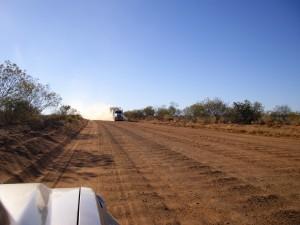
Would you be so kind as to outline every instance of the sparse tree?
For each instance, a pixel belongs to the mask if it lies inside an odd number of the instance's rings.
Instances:
[[[233,117],[233,122],[239,123],[250,124],[253,122],[257,122],[261,117],[263,113],[263,107],[261,103],[257,102],[252,103],[248,100],[243,101],[245,102],[234,102],[233,105],[233,111],[232,109]]]
[[[205,115],[205,111],[204,107],[202,103],[196,103],[192,105],[187,107],[183,110],[184,116],[185,116],[190,119],[196,119],[202,117],[206,116]]]
[[[168,108],[169,114],[169,116],[174,117],[179,115],[180,114],[180,110],[178,108],[178,104],[174,102],[171,102]]]
[[[156,110],[156,116],[159,120],[168,119],[170,118],[170,113],[169,109],[164,106],[160,107]]]
[[[219,98],[211,99],[208,98],[202,102],[202,104],[207,115],[208,115],[215,118],[217,123],[218,122],[219,122],[222,117],[223,117],[226,112],[227,107],[225,103],[220,99]]]
[[[140,120],[145,118],[144,114],[144,110],[133,110],[129,111],[127,111],[123,114],[130,120]]]
[[[0,110],[3,114],[14,113],[12,118],[22,118],[15,114],[25,110],[29,110],[28,113],[22,113],[26,115],[31,112],[40,113],[47,108],[54,107],[58,106],[61,100],[60,96],[54,92],[51,91],[48,85],[44,85],[40,83],[17,66],[9,61],[5,61],[5,63],[0,65]],[[17,106],[18,110],[12,110],[16,108]],[[24,106],[23,110],[19,109]]]
[[[1,110],[0,115],[0,121],[7,123],[14,123],[29,120],[33,118],[35,116],[39,115],[39,113],[37,109],[32,106],[29,102],[21,100],[17,100],[5,99],[7,100],[3,102],[4,110]]]
[[[50,89],[48,85],[44,85],[37,82],[33,83],[31,83],[23,84],[28,87],[23,89],[26,90],[26,93],[24,90],[23,96],[19,96],[22,98],[20,99],[24,99],[30,103],[30,104],[41,112],[48,108],[54,107],[58,106],[61,101],[61,97],[54,92],[50,91]]]
[[[24,71],[20,69],[17,65],[10,62],[11,61],[6,61],[5,63],[0,65],[0,106],[2,106],[1,104],[8,99],[11,101],[25,101],[30,104],[40,112],[50,107],[56,107],[60,103],[61,99],[59,95],[51,91],[48,85],[44,85],[40,83]]]
[[[5,63],[4,64],[0,64],[0,104],[1,104],[9,98],[11,99],[15,99],[19,98],[21,91],[22,93],[22,88],[21,84],[25,82],[28,78],[27,74],[23,71],[15,64],[14,64],[9,61],[5,61]]]
[[[291,108],[289,106],[285,105],[281,105],[279,106],[275,106],[275,108],[273,110],[270,115],[271,115],[271,119],[274,121],[282,123],[286,123],[288,122],[288,118],[289,116],[292,112]]]
[[[148,106],[143,109],[144,113],[145,116],[148,117],[153,117],[155,113],[155,109],[151,106]]]

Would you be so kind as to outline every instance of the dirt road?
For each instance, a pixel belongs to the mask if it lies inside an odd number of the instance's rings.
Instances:
[[[110,211],[123,225],[160,224],[239,224],[270,224],[293,225],[300,224],[300,140],[295,139],[262,137],[242,134],[233,134],[203,129],[180,128],[140,123],[119,123],[90,121],[86,127],[71,143],[66,146],[62,154],[47,166],[43,173],[36,178],[35,182],[43,182],[52,187],[72,187],[82,185],[91,187],[103,196],[107,202]]]

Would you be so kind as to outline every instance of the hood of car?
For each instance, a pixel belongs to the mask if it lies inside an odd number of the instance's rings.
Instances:
[[[0,184],[0,218],[2,218],[1,224],[6,225],[59,225],[76,225],[78,221],[79,208],[80,188],[66,188],[50,189],[42,184]]]

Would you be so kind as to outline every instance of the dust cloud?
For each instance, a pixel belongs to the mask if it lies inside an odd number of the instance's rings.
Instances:
[[[88,104],[76,103],[72,105],[74,106],[73,107],[77,109],[84,118],[92,120],[98,120],[113,121],[113,115],[110,111],[110,105],[102,103]]]

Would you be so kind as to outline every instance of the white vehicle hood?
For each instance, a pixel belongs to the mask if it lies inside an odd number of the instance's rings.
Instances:
[[[0,187],[0,220],[2,219],[1,225],[77,225],[79,202],[80,188],[66,188],[50,189],[42,184],[2,184]]]

